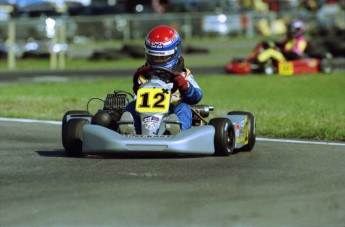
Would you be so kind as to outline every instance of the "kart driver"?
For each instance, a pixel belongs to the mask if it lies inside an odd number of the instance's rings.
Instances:
[[[303,35],[304,35],[305,28],[304,30],[304,23],[300,20],[296,20],[298,21],[294,21],[289,25],[287,33],[287,39],[281,44],[285,58],[288,60],[293,60],[302,58],[306,49],[307,45],[307,42]]]
[[[259,44],[257,50],[253,55],[248,58],[249,61],[253,61],[259,63],[263,63],[270,59],[277,61],[294,60],[299,59],[304,57],[304,53],[307,46],[307,42],[303,36],[305,31],[304,27],[304,23],[300,20],[292,21],[288,26],[287,39],[280,43],[266,42]]]
[[[181,55],[182,43],[179,34],[172,28],[168,26],[159,26],[152,29],[147,35],[145,41],[145,53],[146,63],[142,66],[138,68],[133,77],[133,90],[135,95],[140,85],[146,81],[145,74],[150,66],[159,66],[167,68],[175,72],[175,76],[171,82],[172,92],[172,99],[169,111],[168,121],[175,121],[181,124],[172,124],[166,126],[169,134],[176,134],[176,133],[190,128],[192,124],[192,112],[189,105],[197,104],[201,99],[203,94],[201,89],[195,80],[190,70],[184,67],[184,60]],[[135,111],[135,99],[126,106],[126,111],[123,116],[123,118],[134,118],[134,124],[136,133],[140,134],[141,128],[140,120]],[[133,132],[124,132],[128,134]],[[129,112],[131,116],[128,115]]]

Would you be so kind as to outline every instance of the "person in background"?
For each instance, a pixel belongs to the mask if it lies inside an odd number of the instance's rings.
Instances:
[[[287,35],[287,39],[281,43],[282,52],[287,60],[293,60],[303,58],[307,46],[307,42],[304,36],[305,31],[305,27],[304,23],[300,20],[298,20],[291,22],[288,26]]]
[[[168,117],[169,121],[177,121],[181,124],[175,124],[178,128],[172,126],[169,130],[169,134],[175,134],[181,130],[185,130],[190,128],[192,123],[192,113],[190,105],[197,104],[201,99],[203,94],[201,89],[195,80],[190,70],[185,68],[183,56],[181,56],[182,44],[180,36],[176,30],[168,26],[159,26],[152,29],[147,35],[145,41],[145,55],[146,61],[144,65],[138,68],[133,77],[133,90],[136,95],[139,86],[146,81],[147,71],[150,66],[158,66],[167,68],[175,72],[175,77],[171,80],[172,94],[171,105],[169,110],[170,114]],[[124,115],[125,120],[131,119],[133,116],[135,132],[139,134],[141,133],[141,122],[135,111],[135,99],[127,105]]]
[[[296,60],[304,57],[307,45],[307,41],[304,37],[305,27],[304,23],[300,20],[292,21],[288,26],[287,31],[287,35],[286,39],[281,42],[275,43],[270,41],[268,42],[263,42],[258,44],[254,53],[250,56],[249,56],[248,60],[258,64],[262,64],[267,61],[271,59],[275,61]]]

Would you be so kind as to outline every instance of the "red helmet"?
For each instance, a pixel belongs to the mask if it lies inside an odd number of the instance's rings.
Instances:
[[[173,69],[177,64],[180,57],[182,45],[181,39],[178,33],[172,28],[168,26],[158,26],[150,31],[147,35],[145,41],[145,49],[146,63],[149,65],[154,65],[161,66],[166,68]]]

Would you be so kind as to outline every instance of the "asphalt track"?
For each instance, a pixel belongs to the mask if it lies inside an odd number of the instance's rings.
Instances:
[[[227,157],[133,156],[105,155],[87,155],[81,158],[66,157],[62,149],[60,125],[41,123],[29,123],[0,121],[0,227],[11,226],[345,226],[345,144],[312,144],[258,141],[253,151],[249,153],[240,153]]]

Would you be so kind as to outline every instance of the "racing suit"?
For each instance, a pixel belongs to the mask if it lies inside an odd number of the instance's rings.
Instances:
[[[307,45],[307,41],[302,36],[300,37],[295,38],[288,40],[286,40],[283,44],[283,52],[286,59],[291,60],[299,59],[299,58],[303,57],[305,49],[306,49]]]
[[[184,89],[178,88],[176,84],[172,84],[172,91],[174,91],[171,98],[171,104],[169,110],[169,114],[173,113],[176,114],[181,124],[181,131],[191,128],[192,122],[192,113],[191,109],[189,105],[193,105],[198,103],[202,99],[203,94],[201,89],[195,80],[190,70],[184,67],[184,62],[181,56],[179,62],[176,67],[175,65],[174,71],[177,71],[184,77],[188,84],[188,88]],[[139,118],[135,110],[135,99],[126,106],[126,111],[130,112],[134,118],[135,124],[134,122],[135,128],[137,133],[140,133],[141,129],[141,123]],[[144,76],[139,76],[138,82],[141,84],[145,82]],[[137,88],[133,88],[135,94]]]
[[[261,63],[265,62],[270,59],[272,59],[278,61],[293,60],[302,58],[307,45],[307,41],[302,37],[299,37],[295,38],[286,40],[281,43],[273,44],[273,42],[270,46],[269,44],[258,46],[262,49],[257,50],[256,55],[257,61]],[[250,59],[255,59],[251,55]]]

